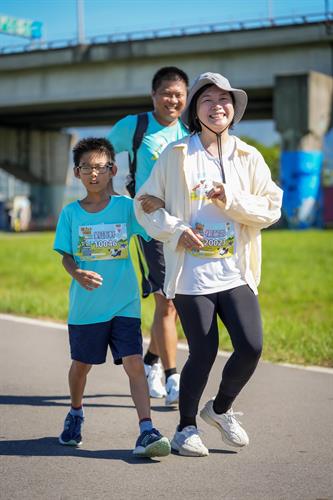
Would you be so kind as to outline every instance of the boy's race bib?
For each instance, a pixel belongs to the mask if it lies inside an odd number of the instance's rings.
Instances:
[[[79,238],[76,255],[83,261],[109,260],[116,259],[123,259],[128,258],[128,243],[126,223],[120,223],[118,224],[103,224],[83,226],[79,226]]]
[[[234,246],[235,238],[234,227],[231,222],[226,222],[224,223],[217,223],[210,225],[199,223],[195,223],[195,229],[204,237],[203,241],[204,247],[198,250],[191,250],[189,253],[193,256],[201,258],[214,258],[218,259],[222,258],[231,257],[234,253]]]

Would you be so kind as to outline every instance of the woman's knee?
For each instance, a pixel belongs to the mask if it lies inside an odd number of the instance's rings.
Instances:
[[[259,360],[262,354],[262,344],[257,344],[259,345],[248,345],[244,348],[238,351],[238,356],[242,358],[245,363],[256,364]]]
[[[189,356],[188,360],[190,364],[195,366],[199,368],[210,370],[216,358],[218,349],[216,346],[216,348],[208,345],[200,345],[202,346],[189,347]]]

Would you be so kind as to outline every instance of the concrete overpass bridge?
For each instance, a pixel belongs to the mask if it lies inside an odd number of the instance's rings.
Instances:
[[[320,151],[322,138],[329,127],[332,113],[333,37],[332,16],[322,20],[285,25],[204,33],[99,43],[34,50],[24,53],[0,54],[0,167],[21,179],[31,182],[36,194],[35,213],[42,219],[55,220],[62,203],[61,193],[66,177],[71,136],[63,130],[67,127],[110,124],[126,114],[150,109],[150,83],[152,75],[160,66],[175,65],[185,70],[191,79],[201,72],[207,70],[220,72],[228,77],[234,86],[244,88],[249,94],[249,105],[244,119],[274,119],[282,137],[284,151]],[[36,202],[43,199],[43,207]]]

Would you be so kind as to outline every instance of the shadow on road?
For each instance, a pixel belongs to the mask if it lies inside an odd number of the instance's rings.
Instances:
[[[56,396],[52,395],[48,396],[12,395],[0,395],[0,405],[15,405],[19,406],[24,405],[31,406],[68,407],[70,403],[70,395],[60,396]],[[93,395],[84,395],[84,407],[126,408],[135,408],[130,395],[128,394],[97,394]],[[101,398],[126,398],[130,401],[126,404],[104,403],[100,402],[89,402],[89,399],[98,399]],[[151,410],[158,412],[173,412],[179,408],[176,407],[163,406],[159,404],[155,406],[153,402],[151,402]]]
[[[45,396],[0,395],[0,405],[12,405],[43,406],[54,406],[69,407],[70,395],[60,396]],[[134,408],[130,395],[116,394],[97,394],[93,395],[84,395],[85,407],[107,407],[130,408]],[[129,404],[96,403],[88,402],[89,399],[94,399],[97,398],[129,398]]]
[[[132,455],[132,450],[127,449],[105,450],[100,450],[94,451],[77,448],[60,446],[56,437],[43,437],[45,438],[20,440],[12,440],[0,441],[0,456],[24,456],[28,457],[37,456],[56,456],[54,457],[64,456],[95,459],[120,460],[132,465],[160,463],[160,459],[137,458]]]
[[[235,454],[237,455],[241,450],[239,449],[238,451],[223,449],[215,449],[209,448],[209,453],[212,454]]]

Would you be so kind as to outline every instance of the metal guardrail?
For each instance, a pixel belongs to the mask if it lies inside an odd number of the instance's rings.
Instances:
[[[325,14],[321,13],[301,15],[285,16],[280,17],[238,21],[228,21],[210,24],[181,27],[165,28],[154,30],[147,30],[101,35],[86,37],[85,45],[93,45],[145,40],[174,37],[237,31],[252,30],[319,23],[325,24],[332,29],[333,23],[333,10]],[[65,39],[67,40],[37,41],[23,45],[17,45],[0,47],[0,54],[8,54],[73,47],[78,45],[77,39]]]

